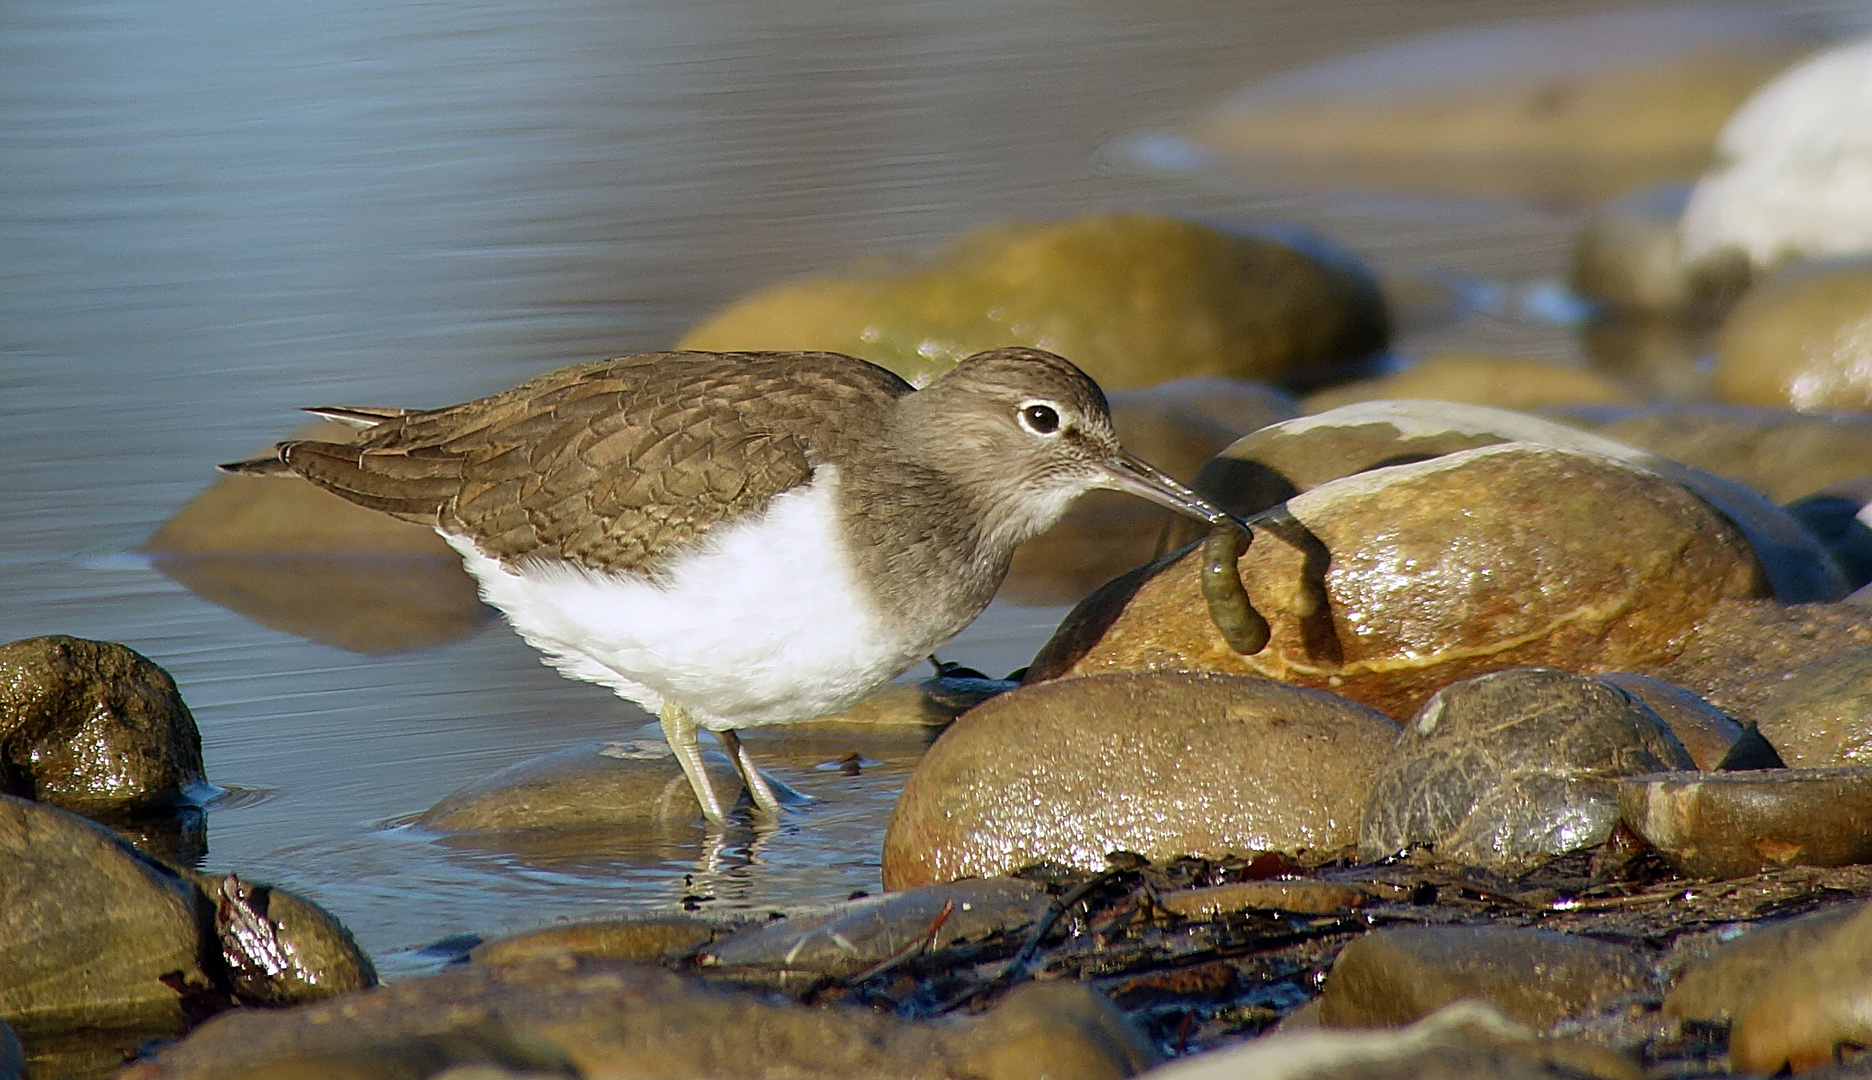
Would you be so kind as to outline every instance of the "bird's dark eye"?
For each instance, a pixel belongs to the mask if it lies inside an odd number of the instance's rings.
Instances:
[[[1039,434],[1051,434],[1059,428],[1060,420],[1058,412],[1052,407],[1040,403],[1024,407],[1020,413],[1023,423],[1031,430]]]

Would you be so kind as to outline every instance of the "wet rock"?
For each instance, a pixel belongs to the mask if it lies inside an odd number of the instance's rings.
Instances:
[[[545,829],[700,820],[701,808],[665,739],[655,736],[584,743],[522,762],[456,790],[414,820],[415,825],[445,833],[497,833]],[[741,794],[740,779],[725,754],[710,750],[703,755],[706,769],[718,793],[730,804]]]
[[[377,985],[375,966],[338,919],[314,902],[275,886],[245,882],[233,874],[222,876],[189,874],[215,907],[214,926],[234,996],[243,1004],[277,1006],[303,1003]]]
[[[475,948],[469,958],[475,963],[496,966],[567,956],[579,956],[644,963],[659,963],[686,958],[727,930],[719,924],[696,918],[670,915],[575,923],[555,926],[489,942]]]
[[[1777,503],[1786,503],[1872,472],[1872,418],[1851,414],[1820,416],[1788,410],[1703,406],[1661,405],[1633,410],[1589,410],[1565,415],[1569,422],[1580,423],[1609,438],[1742,483]]]
[[[1048,908],[1052,898],[1027,882],[998,878],[964,880],[849,902],[817,915],[801,915],[744,929],[702,950],[697,961],[705,967],[748,968],[810,972],[841,978],[862,972],[925,940],[930,948],[944,948],[963,940],[979,940],[995,934],[1015,932],[1037,921]]]
[[[1287,394],[1259,384],[1224,378],[1187,378],[1139,390],[1110,394],[1114,426],[1124,446],[1177,479],[1188,482],[1209,459],[1247,433],[1298,414],[1297,404]],[[1110,579],[1157,556],[1172,513],[1129,494],[1100,491],[1081,497],[1054,528],[1018,548],[1001,595],[1016,602],[1036,605],[1074,602]]]
[[[1623,404],[1638,401],[1636,394],[1609,376],[1565,364],[1511,357],[1468,354],[1442,354],[1429,357],[1399,372],[1316,392],[1303,401],[1307,412],[1320,412],[1350,404],[1381,399],[1425,399],[1468,402],[1511,409],[1530,409],[1573,404]]]
[[[1799,668],[1778,681],[1758,712],[1762,733],[1790,766],[1872,765],[1872,646],[1852,649]]]
[[[1627,693],[1656,713],[1686,750],[1697,769],[1707,771],[1716,769],[1730,753],[1745,731],[1743,725],[1693,693],[1657,679],[1631,672],[1617,672],[1598,676],[1601,680]]]
[[[157,665],[125,646],[64,636],[46,636],[0,645],[0,792],[90,813],[169,811],[188,801],[188,791],[204,783],[200,734],[171,677]]]
[[[1685,876],[1701,878],[1741,877],[1784,865],[1841,866],[1872,862],[1872,767],[1769,769],[1736,772],[1663,774],[1626,780],[1619,787],[1619,809],[1624,822]]]
[[[1101,870],[1110,851],[1131,851],[1158,862],[1181,856],[1342,847],[1354,842],[1367,788],[1397,738],[1397,726],[1383,715],[1331,695],[1240,677],[1169,673],[1072,679],[1025,687],[972,710],[948,729],[916,767],[891,818],[884,841],[883,875],[886,888],[899,889],[964,877],[1003,874],[1039,861]]]
[[[1807,257],[1872,250],[1872,195],[1868,195],[1867,175],[1872,171],[1872,137],[1872,44],[1863,41],[1825,49],[1778,76],[1753,95],[1725,124],[1719,142],[1719,164],[1699,181],[1682,218],[1683,248],[1686,259],[1696,261],[1739,249],[1759,266],[1772,266],[1792,256]]]
[[[1409,716],[1439,686],[1486,671],[1532,664],[1578,670],[1645,670],[1674,656],[1684,635],[1719,601],[1765,593],[1760,566],[1741,534],[1700,499],[1667,479],[1602,457],[1510,442],[1371,471],[1307,490],[1256,523],[1257,539],[1238,564],[1249,597],[1271,626],[1267,648],[1247,657],[1231,649],[1214,625],[1199,587],[1200,549],[1108,586],[1076,608],[1036,659],[1027,680],[1122,670],[1182,669],[1249,673],[1331,690],[1395,716]],[[1313,592],[1324,581],[1324,605]]]
[[[1872,410],[1872,256],[1794,264],[1779,270],[1748,291],[1725,321],[1716,340],[1716,364],[1712,388],[1719,399],[1733,404],[1784,407],[1806,410]]]
[[[1368,273],[1316,240],[1297,244],[1251,235],[1234,235],[1180,220],[1143,214],[1113,214],[1054,223],[998,225],[967,235],[927,260],[872,261],[840,275],[781,283],[744,299],[686,333],[679,347],[707,349],[826,349],[855,355],[890,368],[914,382],[926,381],[981,349],[1026,343],[1066,355],[1109,391],[1136,388],[1190,375],[1272,379],[1360,359],[1384,347],[1389,329],[1376,285]]]
[[[1578,936],[1525,928],[1468,926],[1392,928],[1367,933],[1346,946],[1334,963],[1321,993],[1321,1022],[1328,1027],[1397,1027],[1416,1021],[1453,1002],[1465,999],[1483,1000],[1513,1020],[1541,1031],[1602,1001],[1651,987],[1649,960],[1630,949]]]
[[[52,807],[0,794],[0,1017],[27,1035],[79,1028],[137,1028],[164,1035],[181,1030],[185,1017],[182,993],[170,983],[210,992],[216,985],[204,966],[212,956],[202,929],[210,917],[199,891],[174,871],[153,861],[98,824]]]
[[[963,1027],[920,1024],[864,1010],[787,1006],[751,995],[724,993],[658,969],[580,957],[528,964],[468,965],[433,977],[403,980],[374,991],[290,1010],[243,1010],[218,1016],[138,1069],[137,1080],[217,1080],[255,1075],[258,1070],[304,1060],[351,1060],[406,1039],[447,1047],[447,1040],[479,1037],[539,1062],[557,1060],[577,1075],[728,1079],[766,1076],[956,1078],[1008,1080],[1049,1075],[1044,1070],[1070,1062],[1072,1075],[1097,1078],[1130,1076],[1156,1062],[1156,1055],[1096,993],[1079,986],[1021,987],[980,1022]],[[470,1062],[449,1050],[447,1063],[484,1064],[490,1056],[484,1045]],[[1024,1048],[1018,1056],[996,1052],[1010,1044]]]
[[[1743,531],[1760,560],[1777,597],[1787,602],[1838,599],[1850,591],[1829,550],[1786,513],[1754,491],[1730,479],[1545,418],[1468,403],[1385,399],[1345,406],[1324,413],[1272,425],[1239,440],[1200,470],[1193,487],[1236,516],[1249,516],[1328,481],[1379,468],[1506,442],[1524,442],[1609,458],[1671,480],[1693,492]],[[1191,523],[1172,533],[1172,547],[1199,538],[1205,528]]]
[[[1192,919],[1213,919],[1252,909],[1278,910],[1307,914],[1330,914],[1359,908],[1369,900],[1368,893],[1354,886],[1314,881],[1249,881],[1161,894],[1159,901],[1164,910]]]
[[[1141,1074],[1162,1059],[1099,991],[1079,982],[1032,983],[1016,988],[962,1038],[959,1049],[964,1075],[1027,1080],[1066,1077],[1100,1080]]]
[[[1872,908],[1863,906],[1808,948],[1793,953],[1787,962],[1763,981],[1758,996],[1738,1010],[1730,1039],[1730,1065],[1739,1072],[1774,1074],[1785,1066],[1797,1073],[1833,1064],[1844,1047],[1862,1047],[1872,1043]]]
[[[1146,1074],[1153,1080],[1356,1080],[1583,1080],[1640,1080],[1645,1074],[1638,1064],[1609,1049],[1568,1040],[1542,1038],[1478,1000],[1455,1003],[1401,1030],[1321,1030],[1316,1027],[1289,1029],[1284,1022],[1275,1034],[1177,1061]]]
[[[1590,677],[1538,668],[1504,671],[1452,684],[1435,693],[1410,723],[1372,789],[1360,831],[1360,856],[1375,860],[1415,844],[1430,844],[1440,856],[1506,873],[1521,872],[1550,857],[1604,843],[1619,822],[1618,777],[1690,767],[1690,756],[1653,711],[1628,695]]]
[[[1768,924],[1761,924],[1717,949],[1712,955],[1688,966],[1661,1006],[1666,1017],[1728,1023],[1747,1011],[1776,976],[1860,913],[1862,906],[1854,904]]]
[[[1611,309],[1679,312],[1720,310],[1727,307],[1748,286],[1751,271],[1746,258],[1715,258],[1690,266],[1682,259],[1679,220],[1691,190],[1686,186],[1674,185],[1640,189],[1596,210],[1575,241],[1569,276],[1573,290]]]
[[[1275,76],[1245,90],[1191,126],[1190,136],[1202,147],[1246,164],[1308,166],[1337,180],[1438,191],[1504,192],[1576,202],[1662,181],[1690,179],[1705,166],[1723,121],[1760,85],[1798,54],[1807,41],[1790,20],[1767,11],[1679,9],[1578,16],[1544,22],[1449,31]]]
[[[1701,619],[1677,656],[1651,672],[1654,676],[1692,691],[1732,716],[1745,720],[1760,718],[1781,685],[1797,670],[1824,659],[1872,644],[1872,624],[1868,624],[1864,606],[1854,603],[1786,605],[1772,602],[1724,602]]]

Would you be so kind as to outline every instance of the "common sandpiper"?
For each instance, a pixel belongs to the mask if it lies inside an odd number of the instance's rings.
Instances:
[[[708,820],[723,823],[726,809],[702,768],[697,729],[713,731],[737,768],[759,813],[777,815],[781,803],[735,732],[739,729],[799,722],[843,711],[928,655],[982,613],[1004,579],[1014,547],[1054,525],[1077,496],[1096,488],[1123,490],[1218,526],[1234,519],[1120,446],[1100,387],[1066,359],[1034,348],[1000,348],[971,356],[920,390],[880,366],[829,352],[667,352],[630,355],[562,368],[497,394],[439,410],[329,406],[308,411],[359,429],[352,441],[286,440],[268,457],[221,466],[237,474],[298,474],[354,503],[435,528],[460,554],[486,600],[562,674],[603,685],[654,713]]]

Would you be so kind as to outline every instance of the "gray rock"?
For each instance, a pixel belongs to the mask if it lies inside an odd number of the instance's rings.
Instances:
[[[1005,874],[1039,861],[1102,870],[1107,853],[1124,850],[1156,860],[1277,850],[1334,849],[1354,843],[1367,789],[1396,742],[1398,726],[1380,713],[1334,695],[1243,676],[1156,673],[1093,676],[1040,683],[998,697],[965,714],[940,737],[912,774],[885,833],[882,875],[887,889],[908,888],[961,878]]]
[[[1485,675],[1449,685],[1433,695],[1411,722],[1373,787],[1360,832],[1360,855],[1374,860],[1415,844],[1430,844],[1441,856],[1507,873],[1519,873],[1550,857],[1604,843],[1619,822],[1618,777],[1692,767],[1692,758],[1653,711],[1626,694],[1587,676],[1529,667]]]
[[[50,635],[0,646],[0,792],[89,813],[167,811],[186,801],[188,790],[204,782],[200,734],[170,675],[125,645]]]
[[[1039,920],[1052,898],[1027,882],[998,878],[964,880],[849,902],[818,915],[801,915],[740,930],[703,949],[697,959],[701,966],[801,971],[840,977],[861,973],[927,938],[932,948],[942,948],[964,940],[980,940],[994,934],[1015,932]],[[933,936],[929,933],[947,904],[950,910]]]
[[[1668,773],[1621,780],[1617,799],[1623,821],[1683,875],[1701,878],[1734,878],[1784,866],[1841,866],[1872,862],[1872,766],[1780,769],[1711,773]]]

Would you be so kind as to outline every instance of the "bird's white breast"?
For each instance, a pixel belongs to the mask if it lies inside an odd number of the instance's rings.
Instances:
[[[718,531],[674,562],[656,582],[633,573],[606,573],[558,560],[530,558],[508,567],[482,553],[469,538],[443,533],[480,585],[484,600],[502,611],[517,631],[564,674],[607,686],[655,713],[667,699],[687,709],[704,726],[717,730],[802,720],[841,710],[912,665],[938,642],[896,640],[880,623],[873,602],[859,585],[836,521],[836,470],[821,466],[811,484],[782,493],[757,517]]]

